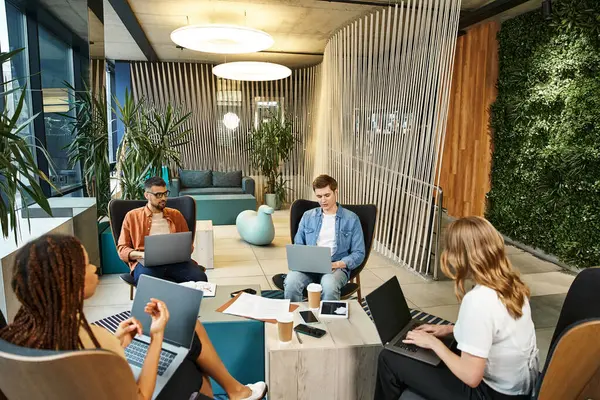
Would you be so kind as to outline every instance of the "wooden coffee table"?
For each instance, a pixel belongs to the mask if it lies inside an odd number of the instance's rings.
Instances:
[[[295,333],[290,343],[284,344],[279,342],[276,324],[265,323],[266,376],[269,387],[269,400],[340,399],[348,400],[357,399],[373,399],[376,380],[377,360],[382,347],[377,331],[370,318],[356,300],[349,301],[350,310],[348,319],[320,319],[320,323],[311,325],[328,331],[326,335],[319,339],[304,335],[300,336],[303,343],[299,343]],[[303,322],[298,312],[308,309],[307,303],[300,303],[299,309],[294,312],[294,326]]]

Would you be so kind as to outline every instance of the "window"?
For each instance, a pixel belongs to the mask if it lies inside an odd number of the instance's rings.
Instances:
[[[55,171],[50,170],[50,176],[54,185],[62,191],[66,191],[80,185],[82,181],[80,165],[78,164],[73,167],[69,166],[66,147],[71,142],[71,132],[70,119],[63,114],[75,115],[70,111],[72,100],[65,86],[65,81],[74,86],[73,58],[72,50],[68,45],[56,37],[43,27],[39,25],[39,44],[43,102],[44,119],[46,139],[46,147],[51,158]]]
[[[29,71],[28,54],[26,49],[27,45],[27,24],[25,15],[21,13],[18,9],[11,4],[7,3],[5,5],[8,36],[8,49],[3,49],[3,51],[13,51],[19,49],[23,49],[21,52],[11,58],[11,60],[3,65],[3,82],[7,82],[4,88],[7,91],[19,88],[26,89],[24,103],[18,121],[19,125],[23,123],[33,115],[31,97],[29,78]],[[5,96],[6,106],[11,116],[14,111],[23,92],[17,91]],[[33,124],[31,123],[19,133],[26,138],[29,144],[33,144],[35,140]],[[18,191],[15,205],[20,208],[21,205],[20,194]],[[21,178],[24,183],[28,183],[28,179],[21,175]]]

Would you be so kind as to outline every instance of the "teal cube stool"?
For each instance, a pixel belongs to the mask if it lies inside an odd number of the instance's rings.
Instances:
[[[130,271],[127,265],[119,258],[112,234],[110,226],[107,226],[100,234],[101,265],[103,274],[117,274],[126,273]]]
[[[265,349],[264,326],[263,322],[251,320],[222,322],[205,322],[200,318],[217,352],[230,374],[242,384],[252,383],[265,380]],[[214,395],[226,394],[224,389],[215,381],[211,379]]]
[[[243,211],[248,210],[256,210],[256,198],[248,194],[222,194],[218,195],[192,195],[196,202],[196,220],[212,220],[213,225],[235,225],[237,216]]]
[[[206,330],[210,339],[228,371],[236,379],[243,384],[253,383],[259,381],[265,381],[265,331],[263,322],[244,318],[214,311],[231,299],[230,293],[247,288],[251,288],[261,293],[259,285],[217,285],[216,297],[207,297],[202,299],[199,318]],[[225,394],[224,389],[211,379],[213,391],[216,396]]]

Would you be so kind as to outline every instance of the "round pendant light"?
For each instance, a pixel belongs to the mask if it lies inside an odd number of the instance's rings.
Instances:
[[[209,53],[228,54],[241,54],[257,52],[264,50],[272,46],[274,42],[273,38],[265,32],[247,27],[231,25],[191,25],[182,27],[177,29],[171,33],[171,40],[178,45],[188,49]]]
[[[240,120],[236,113],[229,112],[225,114],[223,118],[223,122],[226,128],[230,130],[235,130],[239,125]]]
[[[291,71],[289,68],[279,64],[264,62],[231,62],[218,65],[212,68],[213,74],[221,78],[233,80],[246,81],[268,81],[284,79],[291,75]]]

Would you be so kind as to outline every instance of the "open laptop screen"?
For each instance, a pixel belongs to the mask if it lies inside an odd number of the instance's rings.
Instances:
[[[392,340],[412,319],[409,308],[403,294],[397,277],[395,275],[381,286],[365,297],[365,298],[381,340],[384,345]]]
[[[171,282],[144,275],[142,275],[139,280],[134,301],[131,312],[134,317],[139,320],[142,325],[144,334],[150,336],[151,317],[144,312],[145,305],[153,298],[163,301],[167,306],[170,317],[165,330],[165,341],[171,344],[187,348],[191,348],[196,322],[199,312],[200,305],[203,295],[202,291],[190,288]]]

